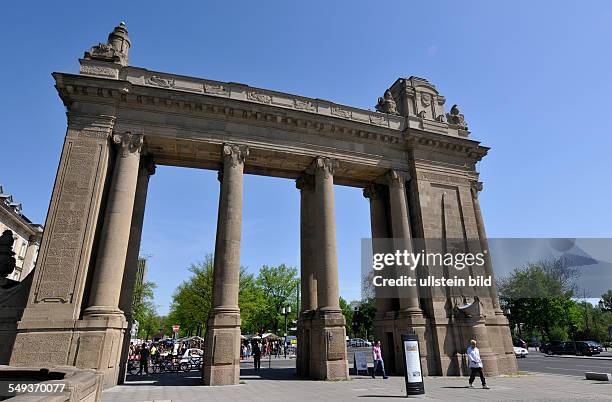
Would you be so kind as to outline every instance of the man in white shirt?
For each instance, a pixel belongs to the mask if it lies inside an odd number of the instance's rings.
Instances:
[[[482,370],[483,366],[482,361],[480,357],[479,351],[476,340],[471,340],[470,345],[467,349],[467,353],[470,371],[471,371],[469,381],[469,387],[474,389],[473,384],[476,374],[479,374],[481,381],[483,389],[488,389],[490,388],[486,385],[486,381]]]

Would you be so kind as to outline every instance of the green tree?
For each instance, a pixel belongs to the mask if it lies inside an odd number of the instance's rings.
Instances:
[[[371,338],[373,335],[373,324],[376,312],[375,300],[371,297],[366,299],[362,300],[357,309],[353,313],[351,325],[355,336],[365,339]]]
[[[339,304],[346,321],[346,331],[348,336],[352,338],[356,336],[353,330],[353,318],[354,310],[346,300],[341,297],[339,299]]]
[[[262,319],[261,326],[262,330],[269,329],[275,333],[279,333],[279,327],[284,324],[284,317],[281,312],[283,307],[292,306],[292,312],[288,319],[290,322],[296,315],[295,296],[297,288],[299,284],[298,272],[296,268],[282,264],[276,267],[264,265],[260,270],[257,277],[256,282],[257,287],[262,291],[265,298],[266,307],[260,311],[264,313],[260,318]]]
[[[210,254],[205,256],[204,262],[192,263],[189,269],[192,275],[185,281],[178,286],[174,293],[168,316],[168,325],[180,325],[179,336],[185,336],[199,334],[203,334],[203,329],[211,309],[213,293],[213,256]]]
[[[573,292],[572,284],[570,280],[572,274],[563,270],[564,260],[552,260],[517,268],[507,277],[501,280],[499,284],[500,301],[504,310],[508,312],[508,317],[512,328],[518,328],[518,336],[526,336],[523,332],[536,330],[541,334],[550,339],[564,334],[566,338],[571,335],[569,330],[580,325],[581,315],[576,302],[571,299]]]

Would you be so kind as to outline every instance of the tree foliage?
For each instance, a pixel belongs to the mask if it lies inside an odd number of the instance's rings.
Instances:
[[[241,328],[243,333],[270,332],[278,333],[281,325],[284,321],[284,317],[281,313],[283,307],[292,306],[292,316],[295,316],[295,296],[299,280],[297,276],[297,269],[283,264],[277,267],[263,266],[256,278],[244,268],[240,269],[239,304],[241,315]],[[182,283],[173,294],[173,299],[168,317],[168,325],[175,324],[181,325],[179,336],[203,334],[206,321],[212,308],[213,290],[213,256],[208,254],[202,262],[192,264],[190,268],[191,277]]]

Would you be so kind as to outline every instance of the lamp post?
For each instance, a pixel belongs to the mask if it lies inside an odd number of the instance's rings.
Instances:
[[[285,320],[285,324],[284,343],[284,348],[283,346],[285,359],[287,358],[287,330],[288,332],[287,321],[288,316],[291,312],[291,308],[292,307],[288,306],[282,308],[282,313],[284,316]]]

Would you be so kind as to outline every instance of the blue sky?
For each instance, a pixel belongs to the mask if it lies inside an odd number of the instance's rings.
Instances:
[[[126,21],[132,42],[130,65],[173,73],[238,82],[370,109],[395,78],[416,75],[429,79],[447,99],[447,107],[458,102],[474,137],[493,149],[479,167],[485,188],[480,197],[488,233],[492,237],[610,237],[612,230],[610,171],[612,67],[612,4],[605,1],[575,2],[494,1],[440,2],[313,1],[301,2],[277,1],[107,2],[103,4],[67,1],[60,3],[8,2],[0,15],[2,94],[1,98],[0,185],[23,204],[24,212],[35,222],[44,222],[66,126],[64,109],[53,87],[51,71],[78,72],[78,59],[91,45],[104,40],[118,21]],[[158,283],[156,305],[165,313],[175,286],[187,277],[186,266],[213,251],[218,197],[216,174],[210,171],[161,167],[151,181],[141,251],[151,256],[148,278]],[[245,179],[242,263],[254,271],[264,264],[299,264],[299,195],[292,181],[250,176]],[[358,189],[335,186],[341,294],[350,300],[359,297],[359,243],[369,232],[368,204]]]

